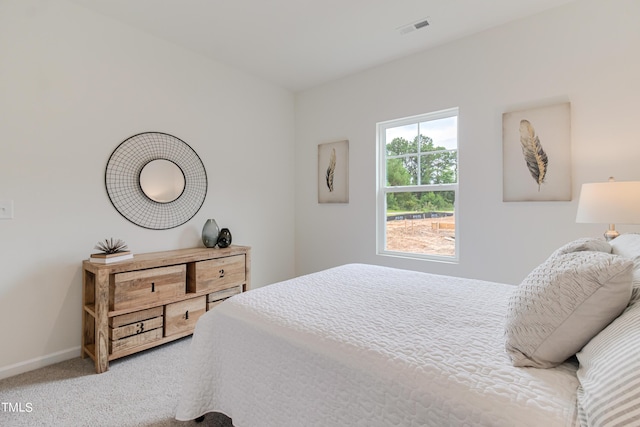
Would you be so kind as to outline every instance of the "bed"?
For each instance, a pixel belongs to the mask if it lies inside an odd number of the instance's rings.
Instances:
[[[349,264],[288,280],[234,296],[201,317],[193,334],[187,370],[176,412],[176,420],[193,420],[213,411],[228,415],[236,427],[271,426],[554,426],[605,425],[615,412],[614,422],[640,416],[639,384],[629,383],[630,372],[639,372],[638,362],[615,346],[633,338],[631,323],[640,328],[640,305],[631,294],[634,277],[638,275],[632,252],[640,253],[640,240],[634,238],[618,247],[595,239],[580,239],[558,249],[519,286],[361,264]],[[568,298],[574,300],[570,316],[557,321],[551,334],[544,332],[550,324],[534,325],[534,333],[547,335],[533,352],[528,350],[531,314],[541,310],[535,299],[558,283],[558,273],[546,282],[539,277],[549,267],[562,269],[561,292],[565,292],[567,275],[576,273],[576,262],[589,270],[589,280],[596,282],[585,302],[573,289]],[[576,311],[587,305],[591,311],[602,301],[608,301],[607,313],[580,343],[574,337],[586,334],[577,330],[593,320],[592,311],[575,319]],[[563,342],[563,333],[570,348],[568,356],[547,353]],[[623,381],[630,394],[611,399],[611,387],[621,391]],[[603,360],[614,366],[603,374]],[[621,407],[620,399],[626,401],[624,411],[611,411]],[[595,280],[591,265],[599,265]],[[614,272],[601,273],[603,264]],[[599,294],[599,301],[588,301]],[[568,323],[573,330],[562,330]],[[562,298],[552,293],[551,300]],[[517,343],[525,337],[525,346]],[[529,317],[520,314],[529,310]]]

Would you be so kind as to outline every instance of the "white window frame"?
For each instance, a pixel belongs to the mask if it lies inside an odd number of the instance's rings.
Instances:
[[[392,128],[451,117],[459,117],[459,110],[457,107],[439,111],[377,123],[377,192],[376,237],[377,255],[394,256],[449,262],[459,262],[459,242],[458,212],[457,208],[459,197],[459,173],[456,174],[458,183],[452,184],[434,184],[402,186],[387,186],[386,177],[387,158],[386,153],[386,130]],[[456,217],[455,238],[455,256],[448,256],[433,254],[426,254],[411,252],[390,251],[386,249],[387,194],[395,192],[431,192],[434,191],[454,191],[455,195],[454,204],[454,213]],[[456,143],[456,148],[459,166],[460,143]]]

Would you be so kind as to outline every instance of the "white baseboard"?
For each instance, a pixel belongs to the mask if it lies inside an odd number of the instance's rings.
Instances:
[[[75,358],[80,356],[80,346],[65,350],[64,350],[44,356],[32,359],[26,361],[0,368],[0,380],[50,365],[67,360]]]

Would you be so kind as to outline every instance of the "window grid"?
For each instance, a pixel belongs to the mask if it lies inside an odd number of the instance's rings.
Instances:
[[[458,188],[458,159],[457,128],[458,108],[379,123],[377,127],[378,145],[377,254],[454,262],[458,260],[458,235],[455,223]],[[426,222],[440,234],[440,226],[446,227],[447,234],[442,237],[452,243],[453,249],[444,254],[438,252],[441,248],[435,249],[427,243],[432,237],[425,238],[425,250],[401,249],[387,246],[388,232],[394,242],[398,240],[396,223],[392,222],[400,218],[405,222],[403,233],[413,229],[418,220],[423,227]],[[451,199],[452,209],[450,213],[421,212],[408,210],[405,214],[389,215],[388,204],[389,196],[394,194],[398,197],[412,197],[417,198],[442,197]],[[449,158],[448,172],[454,176],[447,177],[453,182],[441,183],[421,182],[429,176],[423,177],[423,162],[428,162],[427,156],[438,156],[447,153],[455,154]],[[455,148],[443,147],[423,130],[422,124],[452,117],[455,124]],[[413,175],[407,171],[413,183],[406,185],[390,185],[388,179],[388,160],[399,159],[408,164],[412,158],[416,159]],[[415,136],[415,152],[394,153],[388,143],[395,141],[388,134],[390,129],[395,131],[404,126],[413,126],[410,133]],[[446,222],[433,219],[440,214],[449,216]],[[434,150],[424,149],[424,143],[433,145]],[[415,239],[415,235],[400,239],[401,241]],[[411,139],[404,139],[408,144],[412,144]],[[393,227],[387,225],[393,223]]]

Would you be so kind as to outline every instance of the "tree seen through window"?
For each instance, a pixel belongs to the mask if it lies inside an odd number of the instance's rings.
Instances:
[[[448,184],[457,182],[457,150],[451,150],[441,146],[435,146],[431,138],[420,134],[411,142],[401,137],[396,137],[386,145],[387,163],[386,177],[388,186],[394,187],[420,185]],[[399,211],[416,211],[447,210],[452,211],[454,206],[454,193],[450,191],[437,192],[439,193],[428,192],[406,193],[389,193],[387,200],[387,209]]]

